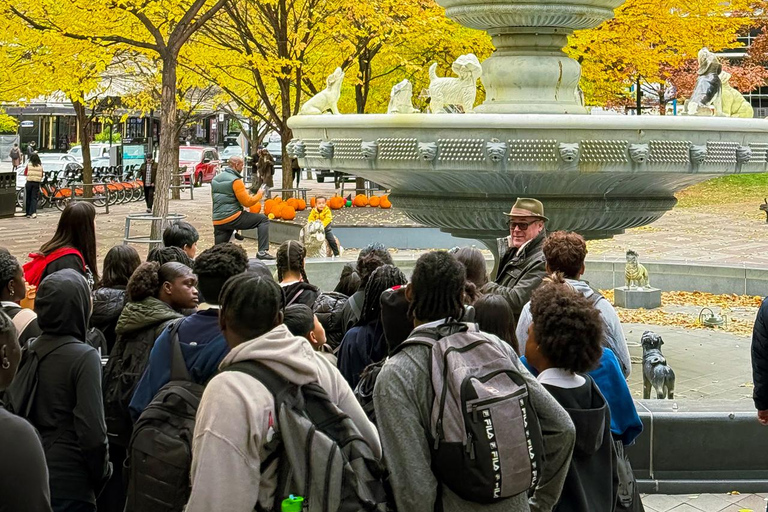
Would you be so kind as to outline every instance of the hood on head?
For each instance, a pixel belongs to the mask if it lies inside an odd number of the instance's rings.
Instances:
[[[413,323],[408,316],[409,303],[405,295],[406,288],[403,286],[387,290],[383,292],[380,298],[381,310],[381,319],[387,344],[390,351],[399,345],[407,339],[413,329]]]
[[[262,336],[241,344],[231,350],[221,363],[221,369],[236,362],[254,360],[266,366],[290,382],[299,385],[318,381],[318,374],[316,357],[322,357],[316,352],[305,338],[292,335],[285,324],[281,324]]]
[[[56,335],[69,335],[81,340],[85,340],[91,309],[91,296],[88,284],[82,274],[72,269],[64,269],[47,276],[38,287],[35,302],[35,310],[38,316],[38,324],[44,333]]]
[[[574,449],[574,455],[588,456],[594,454],[599,450],[603,443],[606,432],[605,426],[610,424],[610,419],[608,406],[605,400],[593,382],[591,390],[591,400],[590,408],[576,409],[566,409],[574,424],[576,432],[576,443]]]

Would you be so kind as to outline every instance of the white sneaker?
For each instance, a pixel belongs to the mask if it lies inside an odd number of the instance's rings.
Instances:
[[[35,213],[33,213],[31,217],[32,218],[34,219],[37,218],[37,214]]]

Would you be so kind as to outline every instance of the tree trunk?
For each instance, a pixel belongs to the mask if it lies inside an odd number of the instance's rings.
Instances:
[[[76,113],[78,128],[78,137],[80,140],[83,158],[83,184],[88,185],[93,184],[91,157],[89,148],[90,144],[87,127],[90,121],[86,113],[85,107],[80,101],[74,101],[73,106]],[[93,193],[92,187],[84,186],[83,191],[85,197],[92,197]]]
[[[177,57],[165,55],[163,59],[161,94],[161,116],[158,171],[155,185],[156,189],[153,208],[153,216],[163,218],[167,217],[169,200],[168,193],[173,175],[178,173],[179,167],[179,159],[178,138],[176,134],[177,111],[176,98],[176,87]],[[155,220],[152,225],[151,237],[156,240],[161,238],[164,227],[162,220]]]

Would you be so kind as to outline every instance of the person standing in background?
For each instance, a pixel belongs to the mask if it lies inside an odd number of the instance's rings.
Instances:
[[[18,146],[18,143],[14,143],[9,153],[9,157],[10,157],[12,162],[13,170],[14,172],[20,166],[21,162],[21,152]]]
[[[25,172],[27,179],[25,186],[25,216],[28,218],[36,218],[37,205],[40,191],[40,184],[43,180],[44,170],[40,159],[38,153],[33,153],[29,158],[27,168]]]
[[[140,175],[143,182],[145,200],[147,208],[146,212],[151,214],[154,200],[155,186],[157,175],[158,167],[151,154],[145,155],[145,162],[140,169]]]

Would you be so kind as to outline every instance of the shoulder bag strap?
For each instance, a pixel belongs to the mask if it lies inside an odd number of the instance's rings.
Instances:
[[[169,333],[171,348],[171,364],[170,381],[193,381],[186,366],[182,351],[178,333],[182,319],[170,325]]]
[[[12,321],[17,332],[17,338],[20,338],[25,329],[27,328],[36,317],[35,312],[30,309],[22,308],[13,316]]]

